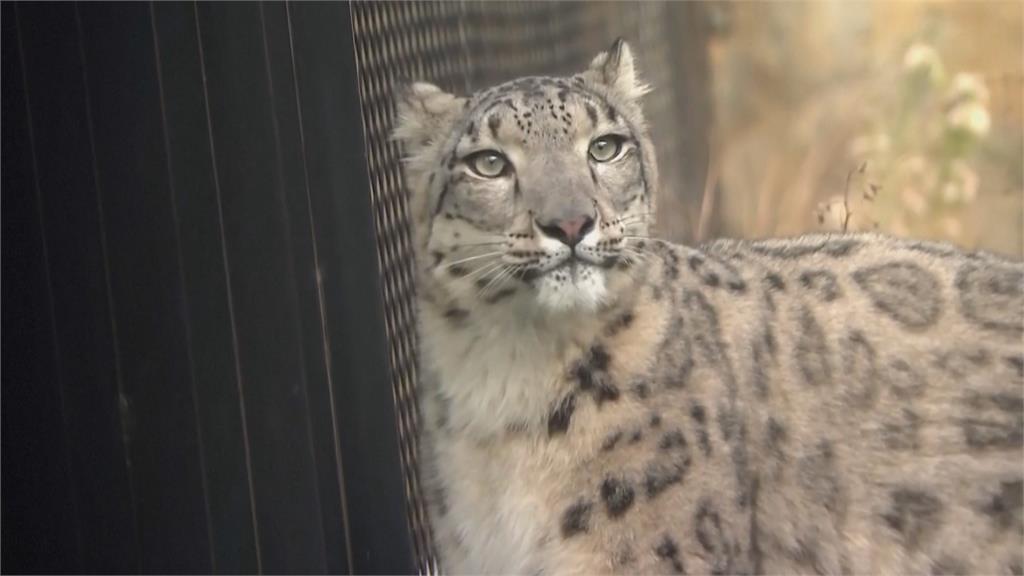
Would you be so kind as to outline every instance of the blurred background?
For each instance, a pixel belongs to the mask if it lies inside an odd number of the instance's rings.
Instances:
[[[713,114],[707,200],[715,205],[701,234],[759,237],[823,229],[879,230],[902,236],[945,240],[971,248],[984,248],[1020,259],[1022,252],[1022,200],[1024,196],[1024,130],[1022,112],[1024,77],[1024,2],[761,2],[704,4],[711,33],[708,43],[709,77]],[[663,223],[671,229],[685,224],[675,221]]]

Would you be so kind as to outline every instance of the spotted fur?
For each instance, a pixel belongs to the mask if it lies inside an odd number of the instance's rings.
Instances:
[[[428,84],[415,84],[400,94],[398,137],[405,147],[417,259],[425,490],[443,567],[451,573],[1018,573],[1022,564],[1022,478],[1024,474],[1024,266],[987,254],[875,235],[819,235],[752,242],[721,240],[697,247],[676,246],[649,237],[658,176],[639,102],[643,92],[629,47],[620,41],[575,77],[519,79],[461,99]],[[498,151],[509,164],[497,177],[481,177],[470,164],[480,150]],[[587,147],[608,133],[623,138],[615,160],[596,162]],[[592,224],[573,247],[552,224],[581,216]]]

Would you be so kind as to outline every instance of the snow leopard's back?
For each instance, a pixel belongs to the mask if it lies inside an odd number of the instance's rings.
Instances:
[[[628,572],[1019,573],[1022,565],[1022,431],[1024,415],[1022,328],[1024,268],[984,254],[964,254],[941,245],[853,235],[760,242],[717,242],[698,250],[658,243],[645,246],[651,256],[635,305],[621,309],[570,372],[576,380],[575,416],[581,420],[548,440],[570,444],[572,433],[596,435],[597,446],[580,458],[558,505],[566,562],[559,567]],[[651,316],[663,316],[663,331],[640,352],[650,360],[647,369],[619,374],[617,365],[629,362],[631,329],[656,321]]]

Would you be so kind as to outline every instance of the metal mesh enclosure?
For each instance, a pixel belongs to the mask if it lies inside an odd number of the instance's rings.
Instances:
[[[621,36],[633,44],[639,57],[642,76],[656,88],[644,103],[659,154],[662,183],[660,213],[669,237],[683,239],[693,231],[706,171],[709,111],[705,87],[707,69],[701,5],[692,3],[428,2],[361,2],[353,4],[352,15],[362,113],[383,287],[397,417],[410,527],[420,566],[429,566],[433,558],[430,532],[419,490],[417,468],[416,349],[413,260],[399,149],[389,138],[394,116],[391,88],[399,77],[433,82],[445,89],[463,94],[522,75],[572,73],[585,67],[591,58]]]

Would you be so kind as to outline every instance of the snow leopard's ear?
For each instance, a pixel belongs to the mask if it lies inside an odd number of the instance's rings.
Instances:
[[[592,80],[605,85],[627,100],[634,100],[649,92],[650,88],[640,80],[636,68],[632,51],[629,45],[621,38],[617,38],[608,51],[598,54],[592,61],[587,71],[583,75],[589,76]]]
[[[392,138],[404,143],[407,155],[416,155],[439,138],[445,136],[465,104],[466,100],[445,92],[433,84],[422,82],[401,82],[395,85],[397,119]]]

